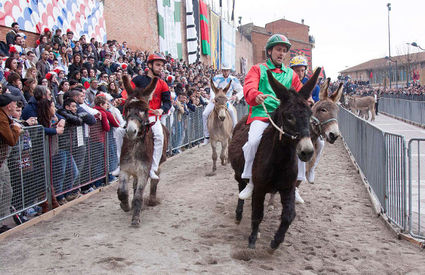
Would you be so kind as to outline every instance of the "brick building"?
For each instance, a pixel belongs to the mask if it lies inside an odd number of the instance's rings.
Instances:
[[[266,58],[265,47],[266,43],[270,36],[277,33],[284,34],[290,41],[292,45],[289,56],[288,54],[284,63],[288,66],[290,58],[298,54],[303,54],[307,57],[309,64],[309,68],[312,68],[312,50],[314,47],[314,38],[309,33],[309,26],[302,23],[298,23],[282,19],[278,20],[274,21],[267,24],[263,27],[256,26],[252,23],[244,25],[239,28],[240,32],[248,38],[252,42],[253,48],[253,60],[254,64],[263,62]]]

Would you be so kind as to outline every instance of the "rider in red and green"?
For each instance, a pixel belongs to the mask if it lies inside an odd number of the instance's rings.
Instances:
[[[264,102],[268,113],[272,112],[279,106],[279,102],[272,98],[266,96],[271,95],[276,96],[269,83],[266,71],[270,70],[275,78],[288,89],[292,88],[298,91],[301,89],[302,85],[298,76],[292,69],[285,67],[283,63],[286,55],[289,51],[291,44],[285,36],[280,34],[275,34],[268,39],[265,49],[268,58],[266,63],[254,65],[247,74],[243,91],[246,102],[250,105],[249,110],[249,115],[247,120],[247,124],[251,124],[248,134],[248,140],[243,147],[245,161],[244,170],[241,176],[244,179],[248,179],[249,181],[244,190],[240,192],[239,199],[248,199],[252,194],[254,187],[252,180],[252,167],[259,144],[263,133],[269,124],[266,113],[261,103]]]
[[[298,91],[302,86],[298,76],[289,67],[285,67],[283,63],[283,59],[291,46],[291,44],[285,36],[280,34],[275,34],[268,39],[265,49],[268,58],[266,63],[254,65],[250,70],[245,78],[244,95],[246,102],[250,105],[249,110],[249,115],[247,120],[247,124],[251,123],[254,120],[268,121],[267,115],[262,106],[255,100],[259,94],[276,96],[269,83],[268,80],[266,71],[270,69],[274,77],[288,89],[292,88]],[[269,113],[273,112],[279,105],[277,101],[270,97],[267,97],[264,101],[266,108]],[[272,51],[273,47],[277,45],[285,46],[279,48],[279,51]]]

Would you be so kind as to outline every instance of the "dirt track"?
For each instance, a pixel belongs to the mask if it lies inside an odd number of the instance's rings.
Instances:
[[[228,274],[326,274],[335,273],[362,274],[366,273],[417,274],[425,272],[425,252],[406,241],[398,240],[374,213],[366,191],[340,140],[334,145],[327,144],[316,174],[316,185],[301,184],[301,195],[307,202],[303,205],[297,205],[297,217],[290,227],[284,242],[272,256],[266,251],[279,223],[280,208],[267,211],[260,228],[262,233],[255,250],[247,249],[247,239],[250,232],[250,200],[245,205],[244,218],[239,226],[234,223],[234,214],[237,198],[237,187],[229,167],[218,166],[218,175],[205,178],[205,173],[211,170],[211,150],[209,146],[190,150],[168,160],[163,167],[158,193],[161,204],[155,207],[143,207],[141,228],[129,228],[131,216],[120,209],[116,193],[116,186],[112,186],[79,204],[68,208],[51,220],[43,222],[12,235],[0,242],[0,273],[5,274],[153,274],[197,274],[201,273]]]

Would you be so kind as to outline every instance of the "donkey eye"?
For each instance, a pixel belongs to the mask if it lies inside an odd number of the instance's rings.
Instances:
[[[288,116],[287,114],[287,119],[289,123],[294,124],[295,124],[295,122],[296,120],[294,115],[290,114]]]
[[[327,112],[327,109],[323,108],[322,109],[321,107],[320,112]]]

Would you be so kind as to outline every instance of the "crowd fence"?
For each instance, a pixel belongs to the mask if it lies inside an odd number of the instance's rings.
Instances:
[[[93,184],[97,187],[109,181],[108,174],[117,168],[119,161],[116,142],[113,131],[118,130],[113,128],[108,132],[103,131],[101,123],[90,126],[66,127],[63,135],[45,136],[43,126],[24,127],[24,132],[20,137],[18,143],[7,151],[0,153],[0,221],[47,201],[52,205],[52,196],[60,199],[72,194],[78,190],[88,190]],[[194,112],[179,115],[176,111],[166,117],[164,122],[170,133],[167,153],[171,155],[179,152],[181,148],[195,146],[204,138],[203,129],[203,120],[202,115],[205,107],[197,107]],[[239,118],[248,113],[246,104],[234,104]],[[8,148],[3,145],[0,140],[0,148]]]
[[[381,98],[379,101],[379,111],[384,112],[401,119],[421,125],[423,127],[425,127],[425,101],[416,101],[404,99],[396,98]]]
[[[360,118],[344,108],[340,108],[338,116],[339,125],[344,141],[370,186],[371,192],[378,202],[381,209],[391,223],[402,231],[410,233],[413,237],[425,239],[424,227],[425,223],[425,194],[421,194],[421,188],[420,183],[425,181],[424,173],[421,169],[425,164],[424,156],[425,140],[411,140],[407,148],[405,137],[382,131],[367,121]]]
[[[382,93],[381,98],[392,98],[409,100],[418,101],[425,101],[425,94],[408,94],[399,93],[395,94],[383,94]]]

